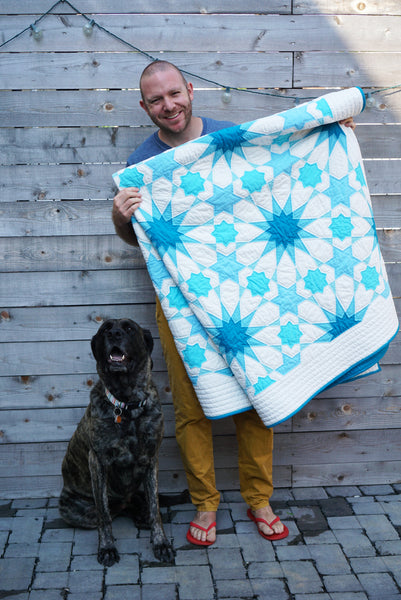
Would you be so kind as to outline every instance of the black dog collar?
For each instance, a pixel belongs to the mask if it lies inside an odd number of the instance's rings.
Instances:
[[[115,423],[121,423],[121,419],[122,415],[124,409],[129,409],[127,404],[116,399],[106,387],[105,389],[105,393],[108,400],[113,404],[114,408],[114,419]],[[147,403],[146,398],[139,403],[138,408],[131,412],[131,416],[135,417],[139,415],[143,410]]]

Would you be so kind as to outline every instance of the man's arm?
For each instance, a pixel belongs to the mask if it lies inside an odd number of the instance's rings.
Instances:
[[[128,244],[138,246],[138,241],[136,235],[132,226],[131,219],[135,211],[140,205],[142,201],[138,188],[124,188],[115,196],[113,201],[112,216],[113,223],[117,234],[124,241]]]

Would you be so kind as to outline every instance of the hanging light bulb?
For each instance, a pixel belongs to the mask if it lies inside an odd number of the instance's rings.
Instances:
[[[85,35],[89,37],[92,35],[93,31],[93,27],[95,23],[96,22],[92,19],[86,23],[83,27],[83,31]]]
[[[376,101],[372,94],[369,92],[367,95],[366,102],[366,106],[369,108],[374,108],[376,105]]]
[[[34,24],[31,24],[30,27],[32,31],[32,35],[34,39],[38,41],[42,39],[43,35],[43,31],[42,30],[37,28]]]
[[[227,87],[223,93],[222,96],[222,101],[224,104],[228,104],[231,102],[232,98],[231,91],[229,87]]]

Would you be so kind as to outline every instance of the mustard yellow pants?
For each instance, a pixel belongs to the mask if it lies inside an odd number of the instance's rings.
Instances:
[[[220,501],[220,494],[216,488],[213,450],[212,423],[204,414],[180,356],[176,348],[172,335],[158,299],[156,299],[156,318],[164,356],[166,361],[175,414],[176,437],[187,478],[191,500],[199,511],[216,511]],[[273,491],[272,474],[273,431],[265,426],[254,409],[233,416],[238,444],[238,462],[241,493],[246,503],[254,510],[267,506]]]

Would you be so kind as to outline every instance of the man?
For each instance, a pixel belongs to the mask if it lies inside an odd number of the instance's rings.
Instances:
[[[156,317],[163,351],[167,365],[176,419],[176,436],[187,477],[190,494],[197,511],[187,533],[187,539],[195,545],[211,545],[216,540],[216,513],[220,499],[215,483],[211,422],[204,415],[182,361],[176,349],[173,338],[159,301],[156,299]],[[140,104],[159,129],[130,155],[127,164],[131,165],[206,134],[232,125],[234,123],[196,117],[192,113],[193,87],[175,66],[165,61],[156,61],[147,66],[141,75],[140,84],[142,98]],[[243,498],[249,506],[248,517],[256,523],[259,533],[267,539],[282,539],[288,535],[288,529],[274,514],[269,503],[273,490],[272,473],[273,431],[265,427],[254,409],[233,416],[238,441],[240,488]],[[127,243],[133,245],[138,244],[130,219],[142,202],[138,188],[124,188],[114,198],[112,216],[117,234]],[[344,124],[353,126],[352,120]]]

